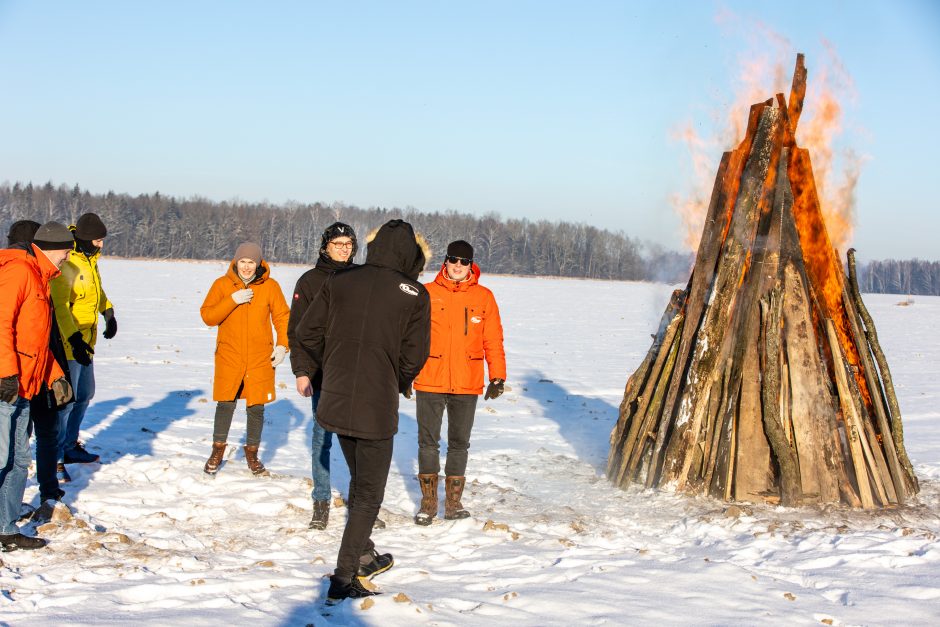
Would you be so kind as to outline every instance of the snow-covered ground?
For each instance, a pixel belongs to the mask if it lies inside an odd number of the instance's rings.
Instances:
[[[395,554],[396,567],[374,580],[386,594],[366,601],[348,601],[324,614],[322,604],[343,528],[345,509],[334,509],[327,531],[308,531],[311,413],[307,400],[297,395],[287,363],[278,369],[278,400],[267,406],[261,458],[274,476],[252,478],[238,448],[213,481],[202,474],[212,432],[211,374],[215,330],[204,327],[197,311],[212,280],[224,271],[224,264],[104,259],[101,269],[121,327],[114,341],[99,340],[96,356],[97,394],[86,416],[82,435],[104,463],[70,467],[74,481],[65,487],[75,518],[39,529],[51,543],[46,550],[0,554],[0,625],[142,624],[383,625],[796,624],[940,624],[940,415],[937,382],[940,378],[939,297],[918,297],[907,307],[897,295],[866,297],[892,367],[905,420],[906,443],[923,488],[915,504],[883,513],[745,506],[635,489],[626,492],[611,487],[603,477],[610,433],[627,378],[643,357],[672,288],[665,285],[485,276],[483,282],[495,291],[504,318],[509,377],[505,396],[478,404],[464,502],[474,516],[418,528],[411,521],[421,496],[415,479],[417,446],[414,402],[402,400],[401,423],[382,515],[389,525],[373,535],[379,549]],[[334,496],[345,495],[348,476],[338,445],[333,448]],[[304,267],[276,266],[272,273],[288,294]],[[239,406],[229,444],[244,438],[244,408]],[[37,489],[32,476],[25,499],[37,506]]]

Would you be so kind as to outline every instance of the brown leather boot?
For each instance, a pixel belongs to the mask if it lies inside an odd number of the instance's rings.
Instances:
[[[213,442],[212,447],[212,452],[204,467],[204,473],[212,475],[216,474],[223,458],[226,447],[226,442]]]
[[[259,446],[255,445],[253,446],[245,445],[243,448],[246,461],[250,471],[255,475],[262,475],[267,473],[267,471],[263,464],[258,458]]]
[[[461,503],[461,499],[465,484],[465,477],[461,476],[447,476],[445,479],[445,519],[449,520],[466,518],[470,516],[469,512],[465,509]]]
[[[427,526],[431,524],[433,518],[437,515],[438,507],[438,492],[439,474],[419,474],[418,477],[422,494],[421,507],[415,518],[415,524],[423,526]]]

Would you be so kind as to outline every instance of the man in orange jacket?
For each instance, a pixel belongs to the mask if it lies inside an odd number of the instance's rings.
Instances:
[[[0,550],[37,549],[46,545],[45,540],[21,534],[17,526],[30,458],[29,443],[30,399],[48,389],[52,390],[58,403],[63,403],[71,397],[71,389],[49,348],[52,314],[49,280],[59,274],[58,268],[65,260],[74,243],[71,232],[62,224],[50,221],[36,231],[32,244],[23,242],[20,246],[0,251],[0,349]]]
[[[414,518],[417,525],[429,525],[438,512],[439,448],[443,415],[446,409],[448,418],[448,444],[445,468],[445,519],[467,518],[469,514],[460,501],[464,487],[470,435],[478,396],[484,392],[484,361],[486,361],[489,381],[484,399],[495,399],[503,393],[506,369],[502,326],[498,307],[491,291],[479,283],[480,269],[473,261],[473,248],[467,241],[457,240],[449,244],[444,262],[435,280],[426,284],[431,300],[431,348],[429,358],[415,381],[419,438],[418,476],[422,494],[421,509]]]

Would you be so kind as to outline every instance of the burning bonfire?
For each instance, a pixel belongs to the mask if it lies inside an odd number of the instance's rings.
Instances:
[[[871,319],[861,299],[855,277],[854,250],[848,252],[848,281],[823,221],[809,154],[794,141],[807,87],[803,55],[798,55],[789,101],[782,94],[751,107],[745,139],[721,159],[693,271],[686,289],[674,292],[646,358],[628,381],[617,424],[612,433],[607,476],[623,488],[632,482],[738,501],[779,503],[790,506],[841,502],[854,507],[875,508],[901,504],[918,491],[918,484],[904,447],[901,418],[890,374]]]

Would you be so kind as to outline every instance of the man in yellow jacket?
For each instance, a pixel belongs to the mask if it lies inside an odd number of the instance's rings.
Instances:
[[[118,330],[112,306],[103,289],[97,264],[107,229],[99,217],[93,213],[84,213],[71,228],[76,242],[67,260],[61,267],[61,275],[51,281],[51,292],[57,323],[64,343],[75,400],[59,410],[59,461],[57,469],[60,483],[70,481],[64,463],[90,463],[99,461],[99,456],[88,452],[78,440],[80,427],[89,403],[95,392],[95,381],[93,365],[94,348],[97,336],[99,314],[105,318],[104,338],[113,338]]]

